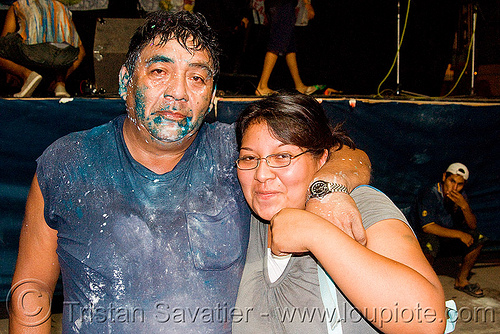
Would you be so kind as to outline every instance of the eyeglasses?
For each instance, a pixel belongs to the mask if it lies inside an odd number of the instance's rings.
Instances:
[[[296,158],[306,153],[310,152],[310,149],[293,156],[287,153],[281,153],[268,155],[267,157],[262,158],[258,158],[251,156],[240,158],[236,160],[236,164],[238,169],[243,170],[251,170],[257,168],[259,165],[261,160],[265,160],[268,166],[272,168],[281,168],[289,166],[291,162],[291,160]]]

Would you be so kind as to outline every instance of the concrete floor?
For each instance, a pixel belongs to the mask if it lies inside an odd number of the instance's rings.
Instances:
[[[454,289],[454,277],[446,274],[440,274],[439,277],[445,292],[445,296],[447,300],[452,299],[456,302],[458,311],[458,319],[454,333],[467,334],[475,334],[500,333],[500,258],[495,260],[476,264],[472,271],[472,276],[470,280],[473,283],[478,283],[482,287],[485,294],[484,298],[476,298]]]
[[[456,302],[458,311],[458,319],[454,333],[459,334],[496,334],[500,333],[500,255],[497,253],[484,257],[478,261],[472,271],[472,276],[470,280],[473,283],[479,283],[485,293],[485,297],[481,298],[476,298],[454,289],[454,276],[453,269],[456,262],[448,260],[444,261],[436,262],[435,267],[445,292],[445,296],[447,300],[452,299]],[[53,327],[52,333],[61,333],[61,329],[60,324],[61,314],[55,314],[52,319]],[[0,334],[8,334],[8,319],[0,319]]]

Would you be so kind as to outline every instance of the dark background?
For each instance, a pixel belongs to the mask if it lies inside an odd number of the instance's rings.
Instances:
[[[307,27],[297,27],[299,69],[304,82],[309,85],[323,84],[348,94],[366,95],[377,93],[377,88],[390,69],[397,51],[397,1],[341,0],[313,0],[316,16]],[[498,0],[467,1],[447,0],[413,0],[410,4],[410,10],[400,56],[400,89],[430,96],[439,96],[442,92],[444,74],[448,63],[455,65],[455,80],[464,66],[471,34],[471,19],[473,3],[477,5],[477,18],[475,63],[476,69],[482,64],[500,64],[500,6]],[[204,14],[209,22],[219,33],[224,52],[222,59],[222,74],[218,88],[228,95],[253,95],[262,68],[266,42],[267,27],[251,25],[248,31],[236,29],[245,11],[245,0],[196,0],[195,10]],[[86,58],[79,69],[69,78],[68,87],[69,92],[78,94],[82,80],[94,81],[93,50],[96,22],[100,17],[129,18],[143,17],[146,13],[140,9],[137,0],[110,0],[108,10],[86,11],[73,11],[73,17],[87,52]],[[273,89],[294,87],[284,60],[280,59],[271,78],[270,85]],[[470,71],[467,71],[453,95],[466,95],[470,93]],[[381,89],[396,90],[396,66]],[[401,32],[405,21],[407,1],[401,1]],[[0,11],[2,23],[6,11]],[[479,92],[487,97],[489,92]],[[454,44],[455,34],[459,37]]]

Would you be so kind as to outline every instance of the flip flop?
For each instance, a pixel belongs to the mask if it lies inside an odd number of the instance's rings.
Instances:
[[[315,85],[311,86],[307,86],[303,94],[310,95],[314,93],[319,90],[326,88],[326,85]]]
[[[269,96],[277,93],[275,92],[277,91],[271,90],[267,93],[262,92],[258,89],[255,90],[255,95],[260,96]]]
[[[455,288],[455,289],[463,292],[466,293],[471,296],[478,298],[484,297],[484,293],[480,287],[477,283],[473,283],[475,284],[468,284],[462,287],[458,286],[453,287]]]

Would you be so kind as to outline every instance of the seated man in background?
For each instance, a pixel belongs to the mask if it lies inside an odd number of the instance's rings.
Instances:
[[[431,264],[439,253],[444,252],[463,255],[463,260],[455,281],[455,289],[462,291],[474,297],[483,297],[484,293],[478,284],[471,284],[468,280],[470,272],[480,253],[486,238],[478,232],[476,218],[471,209],[463,189],[469,177],[469,172],[466,166],[460,163],[452,163],[442,175],[442,181],[421,191],[411,209],[410,218],[418,235],[422,250]]]
[[[37,72],[56,73],[55,81],[51,86],[56,97],[69,97],[65,87],[65,82],[67,78],[81,63],[86,54],[71,17],[71,12],[61,3],[55,0],[20,0],[13,3],[7,12],[4,26],[0,39],[0,68],[22,84],[21,90],[13,97],[30,97],[42,80],[42,75]]]

